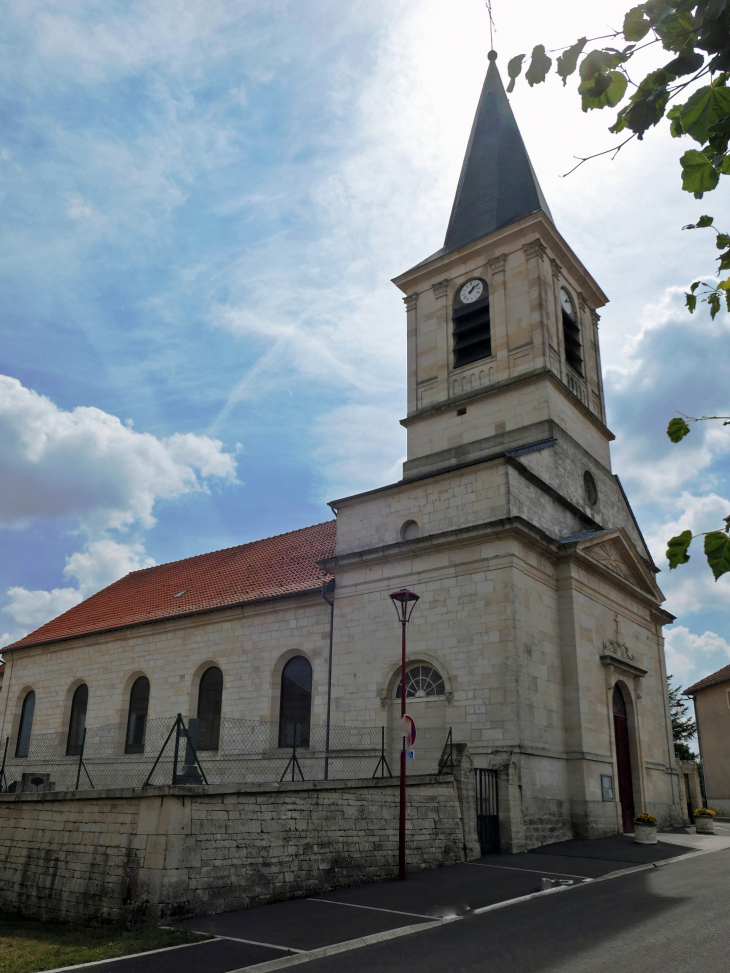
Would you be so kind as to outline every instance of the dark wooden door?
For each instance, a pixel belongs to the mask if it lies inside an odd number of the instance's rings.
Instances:
[[[633,820],[635,815],[628,726],[625,703],[620,689],[617,685],[614,689],[613,702],[614,728],[617,759],[619,794],[622,811],[623,832],[634,832]]]

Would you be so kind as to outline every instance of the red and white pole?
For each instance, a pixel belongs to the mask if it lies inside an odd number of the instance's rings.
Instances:
[[[406,627],[407,621],[404,617],[401,622],[402,630],[401,690],[401,720],[403,728],[403,734],[400,761],[400,796],[399,819],[399,880],[405,880],[406,876],[406,747],[405,726],[406,704]]]

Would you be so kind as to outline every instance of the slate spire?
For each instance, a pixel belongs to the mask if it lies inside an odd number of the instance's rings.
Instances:
[[[467,147],[442,253],[448,253],[540,210],[553,220],[534,172],[504,89],[496,63],[497,53],[491,50],[488,56],[490,61]]]

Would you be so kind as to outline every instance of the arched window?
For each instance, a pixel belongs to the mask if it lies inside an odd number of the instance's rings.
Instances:
[[[581,337],[574,303],[566,288],[561,288],[560,293],[565,353],[566,361],[579,375],[583,376],[583,361],[581,353]]]
[[[626,718],[627,714],[625,702],[622,692],[618,684],[615,684],[613,692],[613,714],[625,718]]]
[[[202,734],[197,746],[198,750],[219,750],[223,681],[222,671],[214,665],[205,670],[201,678],[199,686],[197,715],[199,723],[199,728]]]
[[[66,755],[79,755],[82,750],[83,738],[85,726],[88,701],[88,688],[86,684],[82,684],[75,690],[72,701],[66,751]]]
[[[452,313],[454,369],[491,356],[491,340],[489,296],[486,281],[480,278],[473,278],[461,286],[455,295]]]
[[[133,684],[130,695],[125,751],[127,753],[143,753],[144,749],[146,726],[149,702],[150,684],[147,677],[141,675]]]
[[[310,734],[312,673],[310,664],[304,657],[298,656],[289,660],[283,670],[281,684],[279,737],[279,747],[292,747],[296,741],[297,746],[308,747]]]
[[[15,753],[15,757],[28,757],[36,697],[34,691],[30,690],[26,695],[23,702]]]
[[[446,693],[444,681],[436,669],[429,665],[417,664],[406,669],[406,698],[418,698],[442,696]],[[396,691],[396,698],[400,699],[402,691],[401,681],[399,680]]]

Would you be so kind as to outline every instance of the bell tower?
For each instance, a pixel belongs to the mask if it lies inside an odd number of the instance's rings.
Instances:
[[[558,231],[530,162],[496,66],[493,50],[471,131],[443,247],[394,281],[405,294],[408,334],[408,416],[401,422],[407,429],[408,447],[403,479],[448,469],[501,452],[556,439],[560,430],[609,473],[609,442],[614,438],[606,426],[596,310],[607,302],[606,296]]]

